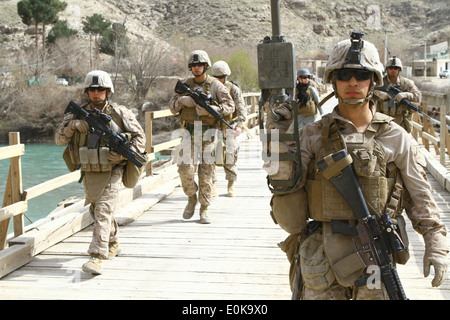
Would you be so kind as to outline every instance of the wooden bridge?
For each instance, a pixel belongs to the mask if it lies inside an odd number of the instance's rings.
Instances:
[[[222,168],[217,167],[219,197],[214,198],[210,208],[213,223],[209,225],[199,224],[198,209],[192,220],[182,220],[182,212],[187,200],[180,186],[176,167],[169,162],[142,179],[134,189],[122,189],[120,196],[121,207],[115,216],[121,225],[119,238],[123,252],[116,259],[103,262],[104,272],[98,277],[81,272],[81,265],[88,260],[87,250],[92,234],[92,220],[82,200],[57,211],[28,228],[14,228],[19,234],[9,237],[0,253],[0,299],[92,299],[251,300],[289,300],[291,295],[288,279],[289,263],[277,244],[287,238],[287,233],[274,224],[269,214],[270,193],[266,184],[266,174],[262,169],[261,144],[254,128],[241,136],[238,164],[237,197],[226,197],[226,182]],[[448,156],[445,148],[443,158],[441,152],[442,143],[436,133],[428,133],[429,127],[421,122],[415,125],[419,131],[417,139],[428,162],[428,175],[434,194],[442,213],[442,220],[450,227],[450,198],[448,183]],[[432,275],[423,279],[422,259],[424,251],[422,238],[414,232],[408,222],[411,258],[407,265],[397,267],[409,299],[450,299],[450,278],[439,288],[431,288]],[[36,196],[77,177],[75,173],[40,186],[14,194],[14,187],[21,181],[13,173],[9,179],[9,196],[4,199],[4,208],[0,209],[0,221],[13,217],[20,227],[20,216],[26,209],[28,196]],[[0,159],[11,157],[12,168],[21,165],[14,162],[20,153],[20,140],[0,154]],[[251,112],[248,127],[255,127],[255,112]],[[435,148],[422,143],[434,139],[437,144]],[[256,96],[248,95],[256,111]],[[149,145],[147,149],[153,152],[160,147]],[[172,143],[168,141],[163,148],[169,148]],[[148,119],[156,118],[154,113]]]

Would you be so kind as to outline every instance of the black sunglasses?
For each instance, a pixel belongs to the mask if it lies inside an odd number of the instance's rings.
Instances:
[[[102,92],[106,90],[106,88],[100,87],[89,87],[88,90],[89,91],[93,92],[97,90],[98,92]]]
[[[373,71],[371,71],[363,69],[359,69],[349,68],[347,69],[343,68],[345,69],[341,69],[335,70],[333,71],[333,75],[336,80],[344,81],[348,81],[354,76],[357,81],[361,81],[371,79],[373,75]]]
[[[400,70],[402,68],[395,66],[390,66],[386,69]]]
[[[204,63],[197,62],[195,63],[191,63],[191,65],[189,66],[194,67],[203,66],[206,64]]]

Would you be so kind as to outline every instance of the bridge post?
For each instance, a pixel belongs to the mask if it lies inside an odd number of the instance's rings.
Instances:
[[[2,206],[2,208],[15,203],[21,201],[22,191],[23,193],[22,183],[21,156],[10,157],[10,166]],[[6,241],[10,220],[10,218],[0,222],[0,250],[3,250],[6,246]],[[14,224],[14,235],[18,236],[24,233],[24,213],[14,216],[13,220]],[[9,145],[15,145],[20,144],[20,132],[9,132]]]

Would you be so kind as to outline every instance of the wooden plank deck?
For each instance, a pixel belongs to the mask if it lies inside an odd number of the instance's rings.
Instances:
[[[91,226],[34,257],[31,262],[0,280],[0,299],[140,299],[185,300],[289,300],[291,295],[288,279],[289,265],[284,253],[278,248],[277,243],[285,239],[287,233],[273,223],[269,215],[270,193],[267,188],[265,172],[261,168],[260,143],[256,138],[242,142],[240,151],[238,180],[236,184],[237,198],[226,197],[226,184],[222,167],[217,169],[219,197],[215,198],[210,210],[214,222],[209,225],[198,224],[198,209],[192,220],[184,221],[181,216],[187,200],[180,187],[176,187],[174,192],[145,212],[134,221],[120,228],[121,255],[110,261],[105,261],[103,275],[93,276],[81,272],[81,266],[88,258],[86,253],[92,234]],[[412,258],[406,266],[399,266],[399,274],[409,299],[450,299],[450,278],[439,288],[431,288],[432,275],[424,279],[422,269],[423,243],[422,238],[412,230],[408,222]],[[450,228],[450,194],[429,175],[435,197],[443,214],[442,218]]]
[[[219,197],[215,198],[210,208],[213,223],[209,225],[199,224],[198,210],[191,220],[182,220],[182,212],[187,200],[180,187],[133,222],[120,228],[120,239],[122,254],[113,260],[104,262],[104,273],[100,276],[93,276],[81,272],[81,266],[88,258],[86,253],[92,234],[91,226],[37,255],[31,262],[0,280],[0,299],[216,299],[289,299],[288,264],[284,254],[276,245],[288,235],[272,222],[269,212],[270,193],[267,188],[261,160],[256,160],[261,147],[258,140],[242,143],[238,180],[236,184],[237,198],[226,197],[226,182],[222,168],[217,168]]]

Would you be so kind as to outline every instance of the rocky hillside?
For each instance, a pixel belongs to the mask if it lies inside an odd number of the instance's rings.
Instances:
[[[81,0],[66,0],[68,7],[59,17],[69,21],[71,27],[81,29],[81,20],[86,16],[98,13],[112,21],[119,22],[126,21],[126,27],[133,38],[140,39],[161,41],[162,45],[178,46],[178,38],[201,39],[215,45],[238,46],[245,44],[255,45],[266,36],[272,34],[271,21],[270,0],[181,0],[99,0],[95,1]],[[450,9],[447,0],[413,0],[392,2],[387,0],[343,0],[339,1],[319,0],[280,0],[281,14],[281,29],[287,40],[293,42],[298,50],[304,54],[330,50],[330,45],[338,39],[348,36],[350,30],[363,30],[369,39],[376,42],[383,38],[386,30],[393,46],[397,45],[406,46],[427,39],[431,41],[440,41],[448,36]],[[0,5],[0,15],[1,49],[16,49],[29,44],[23,36],[28,33],[29,28],[22,24],[18,16],[16,7],[18,0],[1,0]]]
[[[183,54],[195,49],[205,49],[211,54],[226,55],[236,49],[244,49],[256,56],[256,46],[264,37],[272,35],[270,0],[65,0],[69,6],[60,15],[60,20],[67,20],[70,28],[79,30],[78,37],[89,52],[89,37],[82,32],[82,19],[96,13],[113,22],[125,23],[130,39],[157,43],[161,46]],[[325,59],[336,41],[347,38],[351,30],[365,31],[365,39],[373,42],[381,49],[387,34],[390,53],[400,56],[414,44],[422,44],[426,40],[429,45],[447,40],[450,33],[448,0],[401,0],[394,2],[390,0],[280,0],[281,32],[287,41],[294,42],[298,57],[305,59]],[[60,94],[53,89],[40,99],[49,112],[44,111],[29,94],[23,95],[8,89],[2,76],[13,74],[15,70],[26,71],[26,64],[21,59],[27,48],[34,49],[34,28],[24,25],[17,13],[17,0],[0,0],[0,84],[2,88],[0,99],[0,143],[8,130],[26,129],[30,137],[52,136],[52,131],[61,114],[57,107],[67,102],[53,101],[77,95],[75,86],[65,88],[66,94]],[[33,106],[42,113],[31,119],[27,115],[34,113],[28,106]],[[26,116],[21,117],[13,115],[9,119],[1,116],[10,114],[11,110]],[[80,70],[82,62],[86,71],[88,57],[75,66]],[[54,104],[46,105],[51,99]],[[30,96],[31,102],[24,99]],[[51,25],[45,29],[50,32]],[[49,121],[51,114],[54,119]]]

